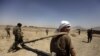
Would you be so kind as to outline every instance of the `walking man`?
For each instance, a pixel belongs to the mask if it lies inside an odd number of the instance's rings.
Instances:
[[[20,23],[18,23],[16,27],[13,28],[13,34],[15,37],[15,42],[14,42],[12,47],[8,50],[8,52],[12,51],[16,51],[20,49],[18,46],[19,43],[22,47],[24,46],[23,41],[23,34],[21,28],[22,24]]]
[[[93,33],[92,29],[89,29],[87,32],[88,40],[88,42],[89,44],[92,40],[92,31]]]
[[[81,31],[82,30],[78,29],[78,33],[80,36]]]
[[[7,26],[6,27],[5,29],[7,33],[7,38],[10,38],[10,26],[9,25]]]
[[[67,33],[71,32],[70,31],[71,24],[67,21],[62,21],[61,24],[58,29],[58,32],[65,32],[66,34],[59,35],[52,38],[50,45],[50,49],[52,56],[71,56],[69,55],[73,56],[76,56],[76,54],[73,46],[71,40],[70,35],[69,37]]]
[[[47,28],[46,31],[46,35],[48,35],[49,30]]]

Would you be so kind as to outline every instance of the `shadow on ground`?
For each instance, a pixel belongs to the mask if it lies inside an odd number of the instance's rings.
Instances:
[[[10,52],[8,49],[8,53],[13,52],[13,53],[18,51],[22,49],[24,49],[28,51],[31,51],[37,54],[37,56],[50,56],[50,53],[45,52],[40,50],[31,48],[26,45],[23,45],[25,46],[21,46],[23,47],[19,49],[15,51],[16,50],[10,49]]]
[[[50,56],[50,53],[47,53],[43,51],[36,49],[31,48],[25,45],[24,47],[23,45],[23,49],[30,51],[31,51],[37,54],[37,56]]]
[[[86,41],[81,41],[84,43],[89,43]]]

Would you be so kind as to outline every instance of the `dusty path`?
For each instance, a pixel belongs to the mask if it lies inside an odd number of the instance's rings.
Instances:
[[[87,43],[87,37],[85,36],[78,36],[78,39],[73,39],[74,45],[76,49],[77,53],[77,56],[100,56],[100,37],[93,37],[93,39],[91,43]]]
[[[25,49],[22,49],[18,51],[13,53],[11,52],[12,53],[7,53],[7,51],[12,44],[14,39],[11,39],[8,41],[5,39],[0,40],[0,56],[37,56],[42,55],[42,56],[46,54],[43,52],[50,53],[50,49],[48,48],[50,48],[50,44],[51,38],[49,38],[47,39],[39,40],[39,41],[26,44],[29,48],[29,50]],[[93,41],[91,43],[87,43],[87,38],[84,34],[76,37],[71,37],[72,39],[73,44],[75,48],[77,55],[78,56],[100,56],[100,37],[93,37]],[[34,39],[36,39],[35,37]]]

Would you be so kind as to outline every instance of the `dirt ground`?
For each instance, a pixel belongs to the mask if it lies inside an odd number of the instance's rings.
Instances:
[[[0,56],[46,56],[46,54],[50,53],[50,42],[52,37],[50,38],[42,39],[39,38],[42,38],[40,37],[46,36],[45,29],[41,29],[27,28],[23,28],[24,38],[23,37],[24,41],[35,40],[34,42],[26,43],[25,45],[27,46],[24,48],[22,48],[16,52],[13,52],[7,53],[8,50],[12,45],[14,41],[14,37],[13,34],[11,34],[11,37],[10,38],[6,38],[6,30],[5,32],[4,28],[0,27]],[[86,32],[82,32],[81,35],[78,35],[76,32],[72,31],[71,30],[70,35],[72,40],[72,44],[74,45],[76,52],[77,56],[100,56],[100,36],[97,36],[93,37],[93,39],[91,43],[87,43],[87,36]],[[49,35],[52,35],[55,31],[55,29],[49,29]],[[40,39],[39,41],[35,39]],[[20,44],[19,47],[21,47]],[[10,32],[12,33],[12,31]]]

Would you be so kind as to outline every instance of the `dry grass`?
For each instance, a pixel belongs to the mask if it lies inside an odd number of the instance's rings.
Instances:
[[[13,43],[14,42],[14,38],[13,33],[12,35],[11,33],[11,38],[10,39],[6,39],[6,33],[4,29],[4,27],[0,27],[0,56],[37,56],[42,54],[40,54],[35,52],[37,50],[41,52],[42,51],[43,52],[50,53],[50,44],[51,38],[40,40],[35,42],[27,43],[26,45],[32,49],[35,50],[35,51],[31,51],[24,49],[22,49],[16,52],[12,53],[7,53],[8,50]],[[100,56],[100,52],[99,54],[100,50],[100,44],[99,46],[100,42],[99,43],[100,39],[99,37],[99,39],[95,38],[94,38],[92,43],[88,44],[90,43],[84,43],[87,41],[87,37],[86,34],[87,36],[86,32],[82,32],[81,35],[77,35],[79,34],[74,31],[71,31],[70,33],[73,45],[74,45],[77,55],[78,56]],[[36,28],[38,29],[34,28],[23,28],[24,37],[24,41],[26,41],[38,39],[44,36],[46,36],[45,29],[43,28]],[[53,34],[55,31],[55,29],[49,29],[49,35]],[[12,33],[12,31],[10,32]],[[3,36],[3,40],[2,38]],[[83,41],[85,42],[82,42]],[[97,48],[99,49],[96,49]]]

